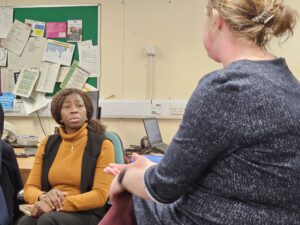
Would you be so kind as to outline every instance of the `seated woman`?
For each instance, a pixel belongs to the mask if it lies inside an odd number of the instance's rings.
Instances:
[[[296,13],[279,0],[207,0],[207,12],[204,31],[204,45],[210,58],[223,64],[223,68],[209,73],[200,80],[188,103],[180,126],[160,164],[154,165],[142,156],[134,155],[135,162],[126,166],[112,164],[106,171],[117,176],[112,183],[110,192],[113,205],[99,225],[125,224],[117,213],[112,216],[113,212],[117,212],[120,196],[126,200],[123,193],[127,191],[133,193],[132,201],[129,206],[133,206],[132,219],[136,219],[138,225],[166,224],[193,225],[281,225],[285,224],[294,225],[300,224],[300,90],[299,82],[289,69],[284,59],[273,55],[265,49],[273,36],[280,37],[293,33],[293,28],[296,22]]]
[[[4,202],[0,203],[0,219],[0,224],[6,223],[10,225],[14,224],[14,222],[20,215],[18,208],[19,203],[17,199],[17,194],[23,187],[23,183],[18,165],[15,154],[13,148],[4,141],[0,140],[0,161],[1,159],[0,166],[1,164],[0,171],[0,188],[2,189],[3,195],[5,199],[5,205],[3,204]],[[3,109],[0,103],[0,137],[2,137],[4,120],[4,114]],[[4,210],[6,213],[7,217],[4,219]],[[6,207],[3,210],[1,207]],[[2,221],[4,220],[7,222]]]
[[[25,201],[31,204],[30,210],[33,216],[23,216],[18,223],[19,225],[48,224],[75,225],[97,224],[104,214],[104,207],[108,197],[108,191],[113,177],[103,172],[104,168],[114,161],[114,152],[112,143],[106,139],[104,133],[105,127],[97,121],[92,119],[93,111],[92,103],[88,96],[82,91],[75,89],[63,89],[54,96],[51,105],[51,113],[56,122],[60,125],[57,134],[53,135],[41,142],[36,154],[35,161],[24,190],[24,195]]]

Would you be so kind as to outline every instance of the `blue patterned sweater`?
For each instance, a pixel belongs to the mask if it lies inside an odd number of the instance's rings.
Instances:
[[[145,184],[152,197],[163,204],[164,213],[156,203],[149,207],[157,208],[154,212],[159,224],[191,224],[284,225],[300,224],[300,82],[292,75],[283,58],[278,58],[270,61],[255,61],[243,60],[237,61],[222,69],[206,75],[199,83],[189,101],[181,124],[163,160],[157,165],[148,169],[145,175]],[[140,221],[139,216],[144,209],[142,204],[135,208],[137,220]]]

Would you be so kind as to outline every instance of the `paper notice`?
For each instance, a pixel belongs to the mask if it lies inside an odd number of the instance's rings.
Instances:
[[[7,38],[2,41],[2,46],[20,56],[29,38],[31,32],[31,28],[26,25],[23,23],[17,20],[15,20],[12,27],[9,32]]]
[[[16,95],[24,97],[29,98],[31,94],[35,84],[38,78],[39,74],[39,69],[33,68],[29,69],[25,67],[21,70],[21,71],[14,89],[13,92]]]
[[[71,64],[72,59],[75,47],[75,45],[73,44],[62,42],[61,42],[54,40],[48,39],[45,49],[44,53],[43,60],[67,66],[70,66]]]
[[[13,22],[13,8],[9,7],[0,7],[0,38],[7,38],[7,36],[12,26]]]
[[[82,89],[86,82],[89,76],[89,73],[85,70],[78,66],[78,61],[74,60],[70,70],[67,75],[63,81],[60,86],[62,88],[73,88]]]

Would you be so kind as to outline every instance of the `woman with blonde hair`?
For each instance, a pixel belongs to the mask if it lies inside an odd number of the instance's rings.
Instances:
[[[110,215],[118,204],[119,197],[126,191],[132,193],[134,211],[131,218],[139,225],[168,224],[192,225],[196,224],[205,225],[227,224],[234,225],[300,225],[300,84],[288,67],[284,59],[273,55],[265,48],[272,37],[281,37],[291,34],[296,23],[296,12],[278,0],[209,0],[207,4],[207,15],[204,32],[204,44],[209,58],[224,65],[222,69],[211,72],[202,78],[189,100],[180,126],[161,162],[155,165],[142,156],[134,155],[135,162],[128,166],[111,164],[105,171],[116,175],[110,190],[110,196],[115,202],[100,224],[116,224],[113,217],[109,222]]]

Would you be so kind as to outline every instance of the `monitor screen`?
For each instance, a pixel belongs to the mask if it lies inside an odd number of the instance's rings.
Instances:
[[[162,139],[160,131],[158,124],[158,122],[156,118],[146,118],[142,121],[144,121],[144,124],[145,128],[149,141],[151,145],[158,143],[162,143]]]

